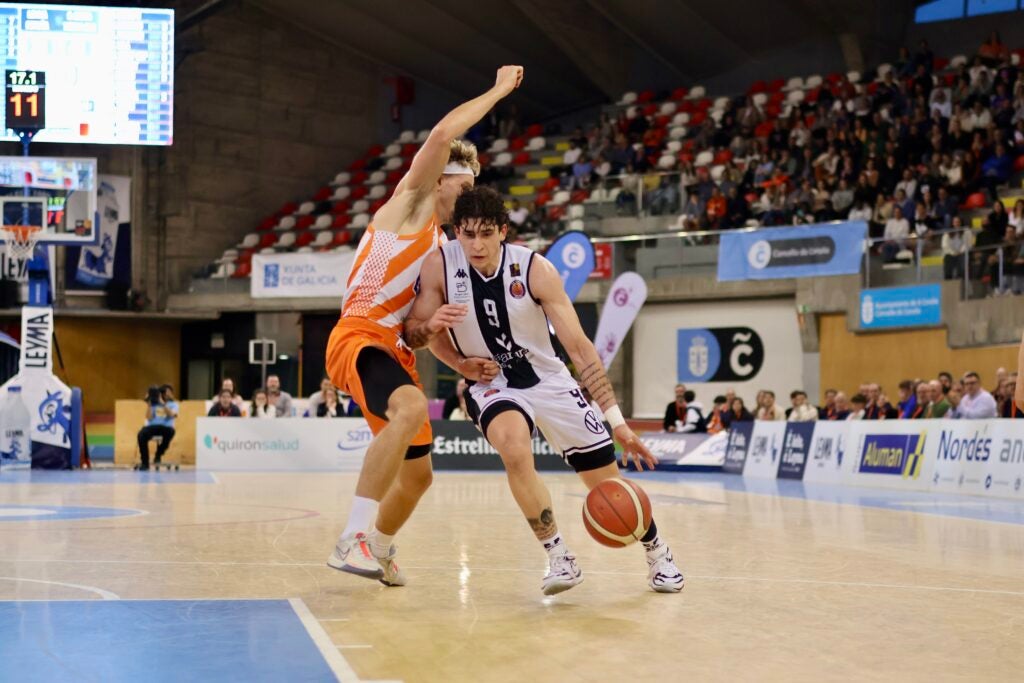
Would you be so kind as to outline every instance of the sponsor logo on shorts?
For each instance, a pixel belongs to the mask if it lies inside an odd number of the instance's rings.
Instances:
[[[519,299],[523,298],[527,292],[524,283],[520,280],[513,280],[509,287],[509,291],[512,297]]]
[[[604,434],[604,427],[600,420],[599,420],[594,412],[591,410],[586,413],[584,420],[585,424],[589,431],[595,434]]]
[[[489,389],[491,390],[487,390],[483,395],[483,398],[488,398],[499,393],[501,389]]]

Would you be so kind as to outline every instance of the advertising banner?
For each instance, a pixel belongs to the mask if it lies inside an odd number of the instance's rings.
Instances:
[[[550,245],[544,255],[552,264],[560,275],[570,301],[575,301],[584,285],[595,267],[595,256],[594,247],[586,234],[579,231],[570,231],[563,234]]]
[[[594,339],[599,356],[606,368],[610,366],[644,303],[647,297],[647,286],[642,277],[635,272],[626,272],[619,276],[612,285],[605,302]]]
[[[271,254],[255,254],[252,259],[251,296],[255,298],[290,297],[308,297],[343,298],[345,285],[355,257],[355,251],[340,252]]]
[[[841,470],[848,443],[849,421],[819,421],[815,422],[812,440],[802,479],[808,482],[835,484],[841,483]]]
[[[359,471],[372,435],[367,424],[362,418],[319,419],[315,418],[282,418],[270,420],[238,418],[200,417],[196,422],[196,468],[202,470],[284,471]]]
[[[843,483],[859,485],[912,490],[924,490],[929,487],[934,461],[926,457],[926,446],[936,434],[928,435],[930,421],[912,420],[850,421],[848,460],[849,467],[843,466]]]
[[[860,221],[782,228],[770,228],[748,232],[726,231],[721,234],[718,262],[718,281],[755,280],[853,274],[859,273],[863,254],[863,244],[867,234],[867,224]]]
[[[812,444],[816,422],[787,422],[783,440],[782,449],[777,474],[778,478],[794,479],[799,480],[803,478],[810,448]]]
[[[756,421],[754,426],[743,472],[743,477],[775,478],[777,471],[787,423],[782,421]]]
[[[942,320],[940,283],[925,285],[861,290],[860,296],[860,329],[877,329],[919,326],[932,326],[940,324]]]
[[[614,264],[614,243],[598,243],[593,245],[595,256],[595,268],[588,278],[594,280],[606,280],[611,278],[613,274]]]
[[[78,283],[95,287],[103,287],[114,278],[120,224],[130,222],[131,211],[130,200],[131,178],[127,176],[99,175],[99,186],[97,192],[97,211],[99,216],[98,237],[96,246],[82,247],[79,256],[75,278]]]
[[[722,467],[723,471],[738,474],[743,473],[755,422],[736,422],[729,428],[725,457]]]
[[[641,439],[659,461],[657,469],[662,470],[720,469],[725,460],[728,435],[724,432],[715,435],[688,433],[650,432],[639,435]]]
[[[990,452],[985,462],[984,494],[995,497],[1014,498],[1024,501],[1024,420],[993,420],[992,442],[984,447]]]
[[[434,470],[495,470],[500,471],[504,469],[501,459],[472,422],[464,421],[432,420],[432,425],[434,436],[432,456]],[[536,432],[532,442],[535,466],[540,471],[552,471],[571,472],[572,470],[541,436]]]

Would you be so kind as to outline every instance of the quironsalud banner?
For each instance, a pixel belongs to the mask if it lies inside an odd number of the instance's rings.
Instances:
[[[626,272],[619,276],[611,286],[599,321],[595,338],[595,344],[600,358],[606,368],[610,366],[644,303],[647,296],[647,287],[642,277],[633,272]]]
[[[578,231],[571,231],[563,234],[549,246],[544,255],[552,263],[562,279],[566,293],[571,301],[575,301],[595,266],[595,257],[593,245],[585,233]]]
[[[755,280],[853,274],[859,273],[863,256],[863,246],[867,233],[867,223],[860,221],[783,228],[769,228],[747,232],[734,231],[722,233],[719,247],[718,281]]]

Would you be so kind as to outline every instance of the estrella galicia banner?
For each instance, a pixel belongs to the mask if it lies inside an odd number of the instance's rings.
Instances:
[[[682,383],[693,382],[718,382],[747,381],[756,377],[764,362],[764,346],[760,337],[753,329],[742,327],[723,328],[690,328],[677,330],[677,381]]]
[[[580,231],[571,231],[563,234],[549,246],[544,255],[552,263],[562,279],[566,292],[571,302],[575,300],[595,267],[595,259],[594,248],[586,234]]]
[[[783,228],[770,228],[748,232],[730,231],[721,234],[718,261],[718,281],[755,280],[851,274],[859,273],[863,254],[863,244],[867,234],[867,223],[860,221]]]
[[[724,463],[722,467],[723,471],[742,475],[755,422],[750,422],[734,422],[730,428]]]
[[[812,443],[816,422],[788,422],[786,428],[777,475],[778,478],[802,480],[807,462],[810,447]]]
[[[942,319],[941,302],[941,284],[935,284],[862,290],[860,296],[860,328],[865,329],[939,325]]]

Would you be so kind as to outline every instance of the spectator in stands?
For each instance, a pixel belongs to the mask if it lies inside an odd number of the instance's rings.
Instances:
[[[443,419],[451,419],[450,416],[455,409],[459,407],[463,395],[467,388],[466,380],[462,377],[459,377],[455,386],[454,392],[445,399],[442,414]]]
[[[175,421],[179,413],[179,405],[174,396],[173,387],[169,384],[165,384],[159,387],[151,387],[147,399],[146,423],[137,435],[137,442],[140,453],[140,471],[148,471],[150,466],[149,449],[149,441],[154,438],[159,438],[160,442],[155,453],[155,463],[159,465],[163,456],[168,449],[175,435]]]
[[[842,392],[837,392],[835,398],[834,410],[826,414],[823,419],[831,421],[842,421],[847,419],[851,413],[851,408],[849,400],[846,394]]]
[[[321,381],[319,390],[310,395],[307,405],[307,416],[317,416],[319,407],[323,404],[328,394],[334,393],[337,398],[337,390],[333,385],[329,377],[324,376]]]
[[[997,417],[998,409],[992,394],[982,388],[979,374],[973,371],[965,374],[962,381],[964,386],[965,392],[957,409],[959,416],[965,419],[980,419]]]
[[[818,417],[818,410],[808,402],[806,392],[799,390],[794,390],[790,395],[792,407],[786,411],[786,420],[793,422],[804,422],[817,421]]]
[[[508,215],[511,222],[516,229],[522,232],[522,228],[529,215],[529,210],[521,205],[521,201],[514,199]]]
[[[905,419],[924,419],[931,401],[932,391],[928,382],[921,381],[916,384],[916,399],[914,408],[908,413],[901,416]]]
[[[208,417],[242,417],[239,407],[233,403],[234,395],[231,390],[224,388],[221,392],[217,400],[213,404],[208,412]]]
[[[457,392],[457,403],[446,419],[460,421],[471,420],[466,402],[465,380],[460,378],[460,381],[463,386],[463,390]]]
[[[864,419],[893,419],[898,416],[898,412],[888,401],[882,391],[882,387],[876,383],[871,383],[867,385],[867,389]]]
[[[848,420],[861,420],[866,418],[867,399],[868,400],[864,394],[858,393],[851,398],[851,409],[846,418]]]
[[[898,383],[898,399],[897,403],[898,417],[905,420],[916,407],[917,402],[914,382],[911,380],[904,380]]]
[[[679,197],[677,185],[669,175],[663,175],[660,178],[658,187],[650,194],[650,214],[655,215],[675,214],[679,209]]]
[[[889,263],[896,262],[898,254],[906,248],[910,232],[908,220],[903,217],[902,208],[898,205],[893,207],[893,216],[885,222],[884,239],[881,248],[881,252],[884,262]]]
[[[682,207],[682,212],[677,222],[678,226],[683,230],[696,231],[701,229],[704,218],[704,206],[696,192],[691,192],[687,198],[686,204]]]
[[[317,404],[315,415],[317,417],[327,417],[332,418],[345,417],[345,410],[339,400],[337,391],[332,386],[330,390],[323,394],[323,400]]]
[[[291,417],[294,413],[291,395],[287,392],[282,391],[279,377],[276,375],[269,375],[266,381],[267,396],[269,404],[275,408],[278,417]]]
[[[725,395],[719,395],[714,397],[712,410],[707,422],[707,432],[710,434],[717,434],[725,429],[725,416],[729,411],[727,399]]]
[[[786,418],[785,412],[781,407],[776,404],[774,391],[769,390],[762,390],[760,401],[760,405],[755,416],[756,420],[771,421],[784,421]]]
[[[734,397],[730,405],[730,409],[722,416],[723,420],[723,424],[727,430],[734,422],[749,422],[754,421],[753,415],[746,409],[743,399],[738,397]]]
[[[1009,226],[1013,228],[1018,238],[1024,238],[1024,200],[1017,200],[1014,205],[1013,209],[1009,212],[1007,220]]]
[[[943,257],[943,266],[944,278],[948,280],[962,278],[964,274],[964,255],[974,246],[974,236],[972,230],[963,228],[962,221],[959,216],[955,216],[950,227],[951,231],[943,234],[941,242],[941,246]]]
[[[677,384],[675,388],[675,400],[671,402],[666,406],[665,413],[663,420],[663,431],[672,432],[676,431],[677,426],[686,421],[686,402],[684,397],[686,390],[685,384]]]
[[[979,48],[976,63],[982,62],[987,65],[995,67],[1009,60],[1009,51],[1006,45],[1002,43],[998,30],[993,30],[988,38],[982,44]]]
[[[685,423],[680,431],[685,432],[705,432],[707,429],[707,418],[703,404],[696,399],[695,391],[690,390],[684,391],[684,400],[687,406]]]
[[[236,405],[243,416],[246,414],[246,406],[241,396],[236,393],[234,380],[230,378],[224,378],[222,381],[221,390],[210,400],[219,401],[220,397],[224,390],[230,391],[232,395],[232,402]]]
[[[941,381],[937,380],[932,380],[927,383],[929,391],[929,401],[926,407],[923,419],[935,419],[944,417],[950,408],[950,404],[946,398]]]
[[[997,186],[1007,182],[1012,171],[1013,161],[1004,145],[1000,143],[995,146],[994,152],[982,163],[982,183],[988,190],[991,196],[997,196]]]
[[[569,181],[569,191],[589,188],[591,184],[594,167],[589,155],[581,154],[571,168],[571,175]]]
[[[253,407],[251,417],[258,418],[275,418],[278,416],[277,411],[269,402],[267,390],[260,388],[254,393],[253,400]]]
[[[720,188],[716,186],[712,190],[711,196],[707,202],[707,222],[709,229],[718,229],[722,220],[725,217],[727,209],[727,201],[721,192]]]
[[[946,395],[953,384],[953,379],[951,373],[947,371],[943,371],[938,374],[937,378],[940,383],[942,390],[943,395]]]
[[[841,178],[836,188],[831,195],[832,207],[837,214],[846,216],[854,202],[854,193],[845,178]]]
[[[873,210],[864,196],[855,200],[855,204],[848,214],[848,220],[853,221],[862,221],[869,222],[872,220]]]
[[[1019,376],[1015,373],[1006,380],[1004,386],[1003,399],[1000,405],[999,412],[999,416],[1003,418],[1019,419],[1024,418],[1024,410],[1017,406],[1015,399],[1016,387]]]
[[[830,415],[835,412],[836,408],[835,403],[838,391],[834,389],[827,389],[824,393],[825,400],[823,405],[818,409],[819,419],[824,420],[830,419]]]
[[[999,395],[1002,386],[1007,380],[1009,376],[1007,369],[1004,367],[1000,367],[996,369],[994,378],[995,382],[994,388],[991,392],[997,400],[1001,397]]]
[[[945,414],[945,419],[962,419],[964,416],[961,411],[963,395],[962,389],[957,385],[953,385],[947,390],[946,398],[950,408]]]

